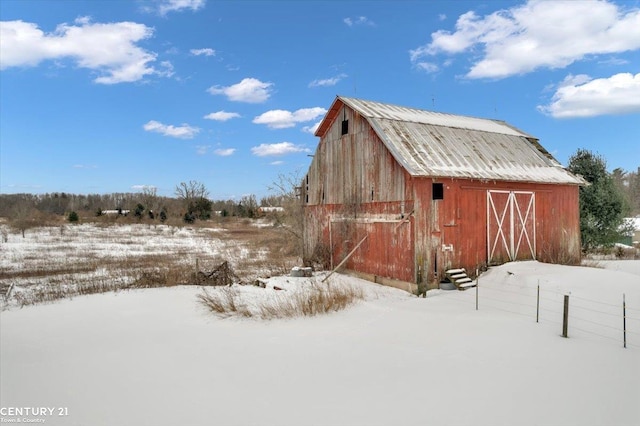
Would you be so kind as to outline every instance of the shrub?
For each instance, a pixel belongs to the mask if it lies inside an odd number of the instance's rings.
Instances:
[[[139,220],[141,220],[144,212],[145,208],[142,204],[138,203],[135,209],[134,213],[135,217]]]
[[[77,213],[74,211],[73,211],[69,213],[68,218],[67,218],[69,222],[74,223],[79,221],[79,217]]]
[[[196,218],[192,213],[188,212],[184,214],[183,219],[184,222],[189,224],[193,224],[195,222]]]

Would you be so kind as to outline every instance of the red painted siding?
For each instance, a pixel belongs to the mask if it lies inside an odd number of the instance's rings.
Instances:
[[[535,258],[544,262],[577,263],[580,258],[578,187],[574,185],[490,181],[429,177],[411,177],[399,164],[364,118],[346,107],[322,138],[303,184],[303,199],[305,203],[305,258],[311,258],[318,252],[330,253],[329,263],[336,266],[366,234],[367,239],[346,264],[346,268],[372,275],[436,287],[448,267],[463,267],[472,272],[490,261],[499,262],[509,260],[509,244],[499,244],[491,247],[499,229],[488,207],[488,191],[494,191],[495,203],[500,204],[498,217],[502,219],[501,225],[515,236],[511,244],[519,247],[514,256],[518,259]],[[443,184],[443,200],[432,200],[433,183]],[[341,135],[343,118],[349,121],[349,134]],[[523,229],[532,241],[521,245]],[[535,194],[535,201],[528,210],[531,193]],[[505,204],[508,210],[510,219],[503,219]],[[514,206],[506,204],[510,198]]]
[[[489,260],[489,245],[487,229],[487,214],[493,213],[487,210],[487,191],[535,193],[535,218],[530,225],[529,231],[536,259],[544,262],[576,264],[580,260],[580,250],[578,196],[578,187],[569,185],[550,185],[538,183],[498,182],[483,182],[471,180],[422,178],[412,180],[419,210],[415,238],[420,248],[416,250],[419,264],[433,283],[442,278],[445,269],[453,267],[463,267],[470,271],[486,266]],[[444,183],[444,198],[440,200],[430,200],[432,182]],[[518,261],[535,257],[521,247],[526,243],[523,238],[517,256]],[[494,257],[496,263],[510,260],[504,250],[498,250],[499,255]],[[513,226],[517,235],[521,230],[517,224]],[[516,194],[516,198],[524,204],[522,195]]]

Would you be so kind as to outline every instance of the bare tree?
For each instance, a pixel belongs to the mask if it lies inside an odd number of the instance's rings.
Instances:
[[[156,217],[159,213],[159,203],[157,195],[157,188],[153,186],[147,186],[145,185],[142,189],[142,203],[146,208],[149,213],[149,217],[152,218]]]
[[[190,222],[194,221],[196,217],[200,219],[210,219],[212,208],[212,203],[208,198],[209,192],[203,183],[191,180],[187,183],[182,181],[175,189],[175,195],[183,201],[186,211],[184,218],[185,221]]]
[[[279,174],[276,181],[269,186],[268,190],[275,194],[275,198],[281,199],[281,205],[284,209],[283,213],[276,216],[277,224],[281,225],[293,238],[295,242],[297,254],[302,258],[303,252],[303,242],[304,216],[303,205],[296,190],[301,184],[300,171],[294,171],[287,175],[283,174]]]
[[[239,216],[252,218],[256,217],[258,209],[258,204],[256,198],[254,194],[249,194],[251,195],[246,195],[242,197],[238,205],[237,209]]]
[[[14,205],[11,217],[11,225],[13,227],[21,232],[23,238],[25,238],[25,231],[39,225],[39,221],[37,219],[40,213],[36,209],[32,201],[26,199]]]
[[[188,202],[192,202],[200,198],[208,198],[209,192],[203,183],[191,180],[187,184],[186,182],[182,182],[176,187],[175,192],[176,197],[180,199],[184,200]]]

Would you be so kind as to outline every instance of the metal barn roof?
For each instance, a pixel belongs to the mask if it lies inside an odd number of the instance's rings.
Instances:
[[[340,112],[343,104],[353,109],[366,119],[399,163],[413,176],[427,176],[571,184],[585,184],[584,180],[568,172],[538,143],[537,139],[502,121],[440,113],[338,96],[315,134],[322,138]]]

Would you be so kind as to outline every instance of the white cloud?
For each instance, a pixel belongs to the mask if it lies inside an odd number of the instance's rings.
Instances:
[[[431,34],[432,42],[409,52],[413,63],[440,53],[453,54],[477,51],[479,46],[483,49],[481,57],[473,64],[467,74],[468,78],[501,78],[530,72],[539,68],[562,68],[589,55],[604,55],[640,49],[640,10],[634,9],[625,12],[615,4],[605,1],[548,1],[530,0],[526,4],[481,17],[470,11],[460,16],[456,23],[454,32],[440,30]]]
[[[375,23],[368,18],[364,16],[357,16],[359,17],[352,18],[348,17],[343,19],[343,22],[350,27],[356,25],[360,25],[375,26]]]
[[[252,153],[257,156],[276,156],[302,152],[310,152],[310,150],[304,147],[299,145],[295,145],[290,142],[280,142],[282,143],[266,144],[262,144],[258,146],[251,148]]]
[[[278,161],[274,161],[270,163],[269,164],[269,165],[276,166],[280,165],[285,164],[285,162],[280,160],[276,160]]]
[[[322,121],[323,120],[319,121],[312,126],[304,126],[302,129],[302,131],[307,133],[314,134],[316,134],[315,133],[319,127]]]
[[[162,61],[159,65],[163,68],[160,70],[156,70],[156,74],[163,77],[171,77],[175,74],[173,64],[169,61]]]
[[[599,64],[609,65],[612,66],[616,66],[625,65],[629,63],[629,61],[625,59],[613,57],[612,58],[608,58],[603,60],[598,61]]]
[[[215,150],[214,153],[219,156],[230,156],[234,154],[236,150],[235,148],[224,148],[226,149],[221,148]]]
[[[343,79],[347,77],[347,74],[342,73],[334,77],[323,79],[314,80],[307,85],[310,87],[328,87],[336,85],[339,82]]]
[[[201,49],[192,49],[191,48],[190,53],[195,56],[215,56],[216,53],[214,49],[208,48],[203,48]]]
[[[184,124],[181,126],[166,125],[155,120],[151,120],[143,126],[145,131],[159,133],[163,135],[183,139],[192,139],[196,134],[200,132],[199,128]]]
[[[311,121],[325,114],[328,110],[319,107],[299,109],[293,112],[285,110],[270,110],[254,118],[253,123],[258,124],[265,124],[272,129],[277,129],[294,127],[297,123]]]
[[[592,80],[590,76],[583,74],[573,75],[569,74],[559,85],[558,83],[558,88],[569,86],[576,86],[581,85],[588,82]]]
[[[208,145],[197,145],[196,147],[196,151],[197,155],[206,155],[210,147],[212,146]]]
[[[99,168],[95,165],[90,165],[77,164],[73,165],[73,168],[80,169],[95,169]]]
[[[550,104],[545,106],[538,106],[539,111],[557,118],[590,117],[594,116],[636,113],[640,113],[640,73],[633,75],[629,73],[619,73],[608,78],[592,79],[585,75],[569,76],[561,83],[553,96]]]
[[[439,71],[440,67],[436,64],[431,62],[418,62],[415,64],[417,68],[427,72],[428,73],[434,73],[438,71]]]
[[[143,190],[157,190],[157,187],[153,185],[146,185],[142,184],[144,185],[132,185],[131,189],[136,190],[142,191]]]
[[[447,18],[446,14],[439,14],[438,16],[438,20],[441,21],[447,20],[445,19]]]
[[[157,6],[157,10],[160,15],[165,15],[170,12],[177,11],[181,11],[185,9],[190,9],[193,11],[197,11],[205,6],[206,0],[160,0]]]
[[[60,24],[53,33],[45,34],[36,24],[22,21],[0,21],[0,69],[24,66],[35,66],[46,60],[59,60],[67,58],[73,59],[78,67],[97,71],[100,75],[93,81],[103,84],[112,84],[138,81],[148,75],[159,73],[150,65],[156,60],[156,54],[138,47],[135,43],[152,37],[153,29],[144,25],[132,22],[103,23],[91,23],[88,17],[84,17],[76,19],[76,25]]]
[[[244,78],[241,82],[227,87],[215,86],[210,87],[207,91],[213,95],[225,95],[229,100],[234,101],[252,103],[262,103],[269,99],[270,95],[271,95],[273,83],[263,82],[254,78]]]
[[[217,121],[223,121],[221,122],[227,121],[234,118],[240,118],[241,116],[240,114],[233,112],[227,112],[222,110],[222,111],[213,112],[206,115],[203,117],[206,119]]]

